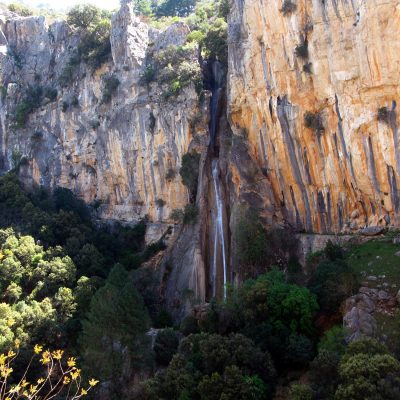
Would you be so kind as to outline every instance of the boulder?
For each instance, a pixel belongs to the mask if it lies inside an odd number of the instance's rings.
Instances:
[[[377,328],[377,323],[374,317],[368,312],[362,309],[355,307],[353,307],[350,311],[346,313],[343,319],[343,323],[345,328],[349,331],[349,336],[346,338],[350,341],[358,340],[364,337],[372,337],[375,335]]]
[[[384,229],[384,227],[378,226],[369,226],[359,231],[360,234],[366,236],[375,236],[383,233]]]

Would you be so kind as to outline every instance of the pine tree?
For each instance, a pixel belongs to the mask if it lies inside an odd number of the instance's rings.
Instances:
[[[149,353],[145,333],[149,325],[149,318],[142,299],[133,284],[126,270],[118,263],[111,271],[104,287],[100,288],[93,297],[87,319],[83,321],[83,329],[80,340],[85,365],[98,379],[110,381],[114,391],[118,391],[120,380],[128,377],[136,370],[144,367],[147,361],[145,355]]]

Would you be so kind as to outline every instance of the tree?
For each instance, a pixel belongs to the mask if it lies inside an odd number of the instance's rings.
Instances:
[[[197,0],[163,0],[160,5],[156,7],[156,17],[169,16],[176,16],[183,17],[187,16],[194,10]]]
[[[354,400],[375,399],[377,400],[398,399],[400,395],[400,362],[388,353],[386,348],[374,340],[364,340],[350,344],[339,365],[339,371],[341,383],[336,391],[335,396],[335,400]]]
[[[135,13],[138,14],[142,15],[149,16],[152,14],[152,4],[151,0],[133,0],[133,8]]]
[[[171,360],[173,356],[176,352],[179,344],[179,340],[177,335],[175,331],[171,328],[160,330],[157,334],[154,345],[154,349],[156,356],[156,360],[162,365],[168,365]]]
[[[117,264],[111,271],[104,287],[100,288],[93,297],[87,317],[83,322],[83,330],[80,338],[80,342],[85,365],[97,376],[102,379],[111,380],[113,390],[119,394],[119,383],[134,371],[141,367],[145,366],[147,341],[145,335],[149,322],[148,314],[144,306],[143,300],[135,288],[127,272],[122,266]]]
[[[100,21],[101,17],[101,10],[97,7],[93,5],[89,4],[85,4],[83,5],[76,5],[68,12],[67,17],[67,22],[72,26],[76,28],[84,30],[96,25]]]
[[[322,310],[328,313],[336,313],[342,302],[352,294],[355,288],[357,283],[355,274],[350,266],[343,259],[336,259],[335,261],[325,260],[320,263],[310,279],[308,287],[317,296],[319,304]]]

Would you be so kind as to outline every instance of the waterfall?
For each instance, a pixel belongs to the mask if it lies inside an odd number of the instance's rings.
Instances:
[[[218,159],[212,159],[212,175],[213,179],[216,203],[216,219],[214,223],[215,225],[214,241],[212,274],[213,284],[213,294],[215,297],[216,291],[217,263],[218,250],[221,249],[222,260],[223,274],[223,298],[226,299],[227,271],[226,253],[225,244],[225,236],[223,222],[223,203],[221,195],[221,189],[219,175],[219,170]]]
[[[0,168],[4,168],[5,167],[5,163],[4,159],[6,156],[6,146],[7,136],[5,120],[6,120],[5,111],[5,106],[3,103],[3,96],[1,92],[0,95],[0,117],[1,129],[0,138],[1,142],[0,155]],[[3,161],[3,166],[2,164]]]
[[[224,88],[226,80],[224,66],[217,60],[209,60],[205,62],[205,80],[206,88],[211,91],[210,105],[209,110],[210,114],[209,127],[209,143],[208,156],[210,172],[210,193],[211,219],[208,226],[209,242],[209,263],[210,296],[215,297],[223,296],[226,300],[228,277],[228,261],[229,259],[226,234],[226,227],[223,226],[227,218],[225,205],[223,180],[221,178],[221,173],[219,160],[220,154],[220,142],[221,128],[220,124],[221,120],[225,115],[224,105],[226,101]],[[223,290],[222,295],[220,289],[223,284]],[[213,187],[213,194],[211,187]]]

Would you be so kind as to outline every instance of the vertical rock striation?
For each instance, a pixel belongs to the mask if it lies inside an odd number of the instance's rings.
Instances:
[[[399,100],[400,56],[400,3],[395,0],[348,1],[296,0],[297,10],[285,15],[281,10],[284,1],[250,0],[233,0],[229,24],[229,71],[228,76],[229,116],[234,134],[245,139],[250,156],[264,172],[264,188],[273,195],[264,199],[266,213],[272,219],[309,232],[339,232],[356,230],[367,225],[399,225],[399,195],[398,189],[400,168],[397,105]],[[236,187],[247,189],[247,181],[239,178]],[[238,166],[232,163],[232,175],[239,176]],[[378,119],[378,109],[383,110],[383,117]]]

